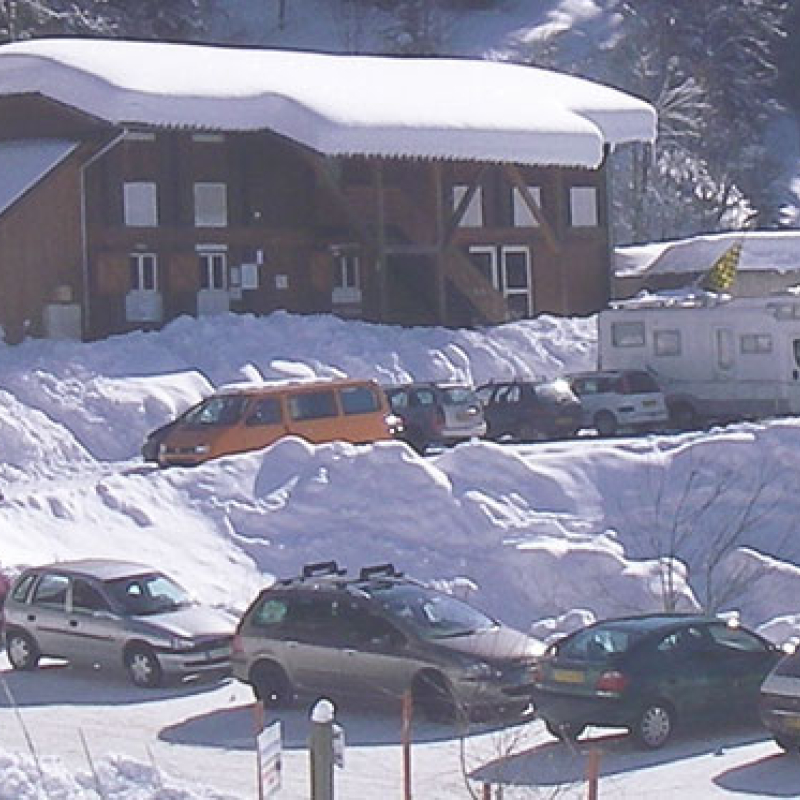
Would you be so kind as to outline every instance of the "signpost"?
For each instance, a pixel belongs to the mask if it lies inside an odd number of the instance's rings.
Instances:
[[[282,730],[280,721],[276,721],[268,727],[264,727],[264,709],[262,703],[256,703],[255,711],[256,747],[258,768],[258,794],[259,800],[268,800],[277,796],[281,788],[282,752]]]

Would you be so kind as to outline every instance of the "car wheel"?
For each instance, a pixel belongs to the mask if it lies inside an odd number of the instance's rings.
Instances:
[[[674,731],[675,719],[673,710],[665,703],[658,701],[646,705],[639,715],[633,730],[634,736],[641,745],[648,749],[657,749],[663,746],[669,739]]]
[[[452,694],[447,686],[443,677],[436,673],[424,673],[415,679],[412,689],[413,700],[415,708],[419,709],[424,718],[433,722],[454,722],[458,716],[458,707]]]
[[[11,631],[6,634],[6,648],[9,662],[14,669],[28,671],[33,670],[37,667],[40,656],[38,647],[32,638],[28,634],[18,631]]]
[[[267,708],[286,707],[291,705],[295,697],[293,688],[284,670],[277,664],[273,662],[263,662],[255,665],[251,672],[250,681],[256,699],[262,702]]]
[[[545,720],[545,726],[548,732],[555,738],[561,741],[575,741],[584,731],[587,726],[577,723],[557,723]]]
[[[774,740],[781,749],[788,753],[797,753],[800,749],[800,741],[781,736],[774,736]]]
[[[594,426],[600,436],[605,437],[612,437],[618,432],[618,423],[616,418],[611,412],[605,411],[601,411],[594,417]]]
[[[142,688],[155,688],[161,684],[163,676],[162,669],[155,653],[149,648],[143,645],[131,646],[126,652],[124,659],[126,669],[132,683]]]

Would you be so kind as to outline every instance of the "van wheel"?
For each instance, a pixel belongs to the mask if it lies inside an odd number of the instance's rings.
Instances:
[[[37,667],[40,656],[39,650],[33,639],[27,634],[20,631],[9,631],[6,635],[6,646],[8,658],[11,665],[15,670],[28,671],[32,671]]]
[[[256,698],[268,708],[290,707],[295,699],[295,692],[284,670],[277,664],[273,662],[262,662],[255,665],[250,674],[250,682]]]
[[[448,723],[456,721],[458,714],[458,708],[451,692],[447,686],[443,677],[436,673],[424,673],[415,678],[412,688],[414,706],[420,710],[425,719],[433,722]]]
[[[618,423],[616,418],[610,411],[601,411],[594,417],[594,426],[598,434],[602,437],[613,437],[618,432]]]

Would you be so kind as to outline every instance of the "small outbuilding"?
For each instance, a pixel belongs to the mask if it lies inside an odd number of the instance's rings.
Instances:
[[[119,40],[43,39],[0,46],[0,320],[7,342],[30,336],[97,338],[133,329],[158,327],[179,316],[234,312],[264,314],[280,308],[299,313],[327,313],[389,323],[463,326],[494,323],[546,313],[572,315],[591,313],[604,306],[610,297],[609,205],[606,198],[606,157],[617,145],[654,140],[657,119],[651,106],[622,92],[571,76],[514,64],[470,60],[352,56]]]

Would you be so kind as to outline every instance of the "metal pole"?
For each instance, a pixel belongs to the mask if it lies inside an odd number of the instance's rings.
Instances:
[[[588,785],[587,800],[598,800],[599,767],[599,760],[600,758],[598,750],[593,747],[589,750],[587,766],[587,779]]]
[[[312,711],[311,716],[312,727],[309,740],[310,758],[311,800],[333,800],[333,769],[334,765],[333,752],[333,736],[334,706],[328,699],[322,699],[317,702]]]
[[[406,691],[403,696],[402,707],[402,726],[401,735],[403,758],[403,768],[404,800],[411,800],[412,796],[411,785],[411,724],[413,712],[413,699],[411,691]]]

